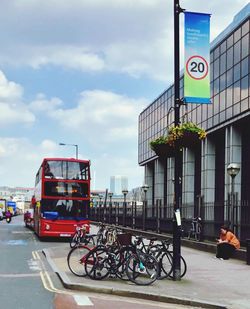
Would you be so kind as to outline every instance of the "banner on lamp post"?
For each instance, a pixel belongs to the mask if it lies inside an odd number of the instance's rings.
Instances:
[[[189,12],[185,12],[184,42],[185,56],[184,79],[184,103],[196,103],[200,104],[205,103],[211,103],[210,98],[210,73],[209,75],[210,67],[210,14]]]

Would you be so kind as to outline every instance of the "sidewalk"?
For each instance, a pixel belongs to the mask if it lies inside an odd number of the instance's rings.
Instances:
[[[250,281],[250,266],[243,261],[233,259],[229,260],[221,260],[214,258],[214,254],[196,250],[190,248],[182,247],[182,254],[186,261],[188,266],[187,273],[181,281],[166,280],[158,280],[150,286],[137,286],[129,282],[125,282],[118,279],[107,279],[100,281],[96,281],[86,278],[81,278],[74,275],[69,271],[66,258],[69,251],[69,243],[62,247],[56,247],[42,250],[46,257],[54,272],[58,274],[64,286],[69,289],[88,291],[140,298],[180,304],[186,305],[199,306],[203,308],[217,308],[246,309],[250,309],[250,295],[249,291]]]

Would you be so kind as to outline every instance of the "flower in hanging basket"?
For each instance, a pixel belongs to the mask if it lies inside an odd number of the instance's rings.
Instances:
[[[174,152],[175,148],[173,143],[172,145],[169,139],[169,136],[161,136],[151,141],[150,144],[151,149],[159,156],[163,156],[170,157],[174,156]]]
[[[161,136],[150,142],[150,146],[152,150],[153,150],[159,155],[174,156],[174,146],[178,140],[180,147],[189,147],[194,145],[198,143],[198,142],[206,137],[206,131],[195,124],[191,122],[187,122],[176,126],[174,126],[169,129],[167,136]]]
[[[189,147],[191,146],[199,143],[199,141],[206,138],[206,131],[195,124],[191,122],[187,122],[171,128],[170,128],[168,136],[171,137],[172,143],[173,143],[178,140],[180,144],[181,147]]]

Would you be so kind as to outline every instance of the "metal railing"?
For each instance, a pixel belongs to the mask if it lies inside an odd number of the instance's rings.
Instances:
[[[141,205],[137,205],[136,203],[127,203],[124,206],[124,202],[118,203],[110,203],[106,205],[97,205],[96,207],[90,208],[89,215],[90,220],[104,222],[117,225],[130,227],[135,229],[148,230],[160,233],[172,233],[173,209],[173,205],[163,205],[159,199],[155,205],[150,205],[145,202]],[[230,201],[226,201],[223,203],[202,203],[199,208],[199,210],[191,204],[182,205],[181,209],[182,227],[185,235],[187,235],[194,217],[199,216],[202,218],[202,239],[212,240],[219,235],[220,225],[228,225],[244,243],[250,236],[250,204],[244,201],[238,201],[236,205],[231,206]]]

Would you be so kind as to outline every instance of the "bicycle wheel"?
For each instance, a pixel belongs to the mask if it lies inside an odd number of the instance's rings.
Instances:
[[[128,277],[130,281],[138,285],[149,285],[153,283],[157,278],[159,273],[159,265],[156,259],[151,255],[140,252],[136,252],[138,253],[133,253],[129,258],[126,265],[126,272]]]
[[[84,266],[86,257],[90,250],[90,248],[86,246],[82,245],[80,245],[70,250],[67,257],[67,263],[69,268],[71,272],[77,276],[82,277],[86,276],[85,268]]]
[[[158,279],[164,279],[168,277],[171,273],[173,270],[173,258],[171,254],[167,251],[162,251],[161,253],[160,251],[159,267],[160,267]]]
[[[93,247],[95,246],[95,242],[94,235],[89,235],[87,234],[82,237],[80,242],[84,244],[85,245],[89,245],[87,246]]]
[[[85,271],[88,277],[92,279],[99,280],[101,280],[105,278],[109,275],[110,263],[109,258],[109,254],[107,249],[103,247],[97,247],[89,251],[86,257],[85,264]]]
[[[116,255],[116,261],[117,261],[115,273],[116,275],[119,279],[127,281],[130,280],[127,275],[126,270],[126,262],[134,251],[134,249],[133,248],[128,246],[129,247],[123,247],[115,253]],[[114,270],[111,269],[111,274]]]
[[[70,242],[70,247],[72,248],[76,247],[77,243],[78,245],[80,241],[80,235],[78,231],[77,230],[71,239]]]
[[[187,271],[187,265],[185,260],[181,255],[180,257],[180,276],[181,278],[184,277]],[[171,272],[169,275],[169,277],[173,279],[173,268]],[[168,253],[172,254],[171,255],[173,258],[173,253],[172,251]]]

